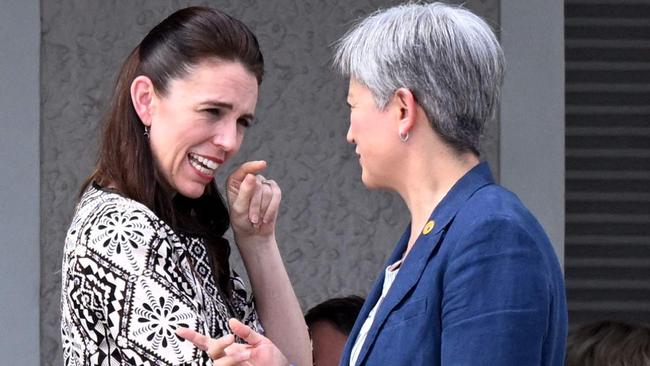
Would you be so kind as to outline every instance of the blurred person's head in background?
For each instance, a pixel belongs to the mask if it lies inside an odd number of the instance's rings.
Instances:
[[[329,299],[313,307],[306,313],[305,318],[312,340],[314,366],[338,366],[343,349],[357,317],[364,302],[363,298],[355,295],[351,296]]]
[[[650,327],[646,325],[635,325],[627,323],[614,321],[597,321],[579,327],[569,332],[567,344],[566,366],[641,366],[650,365]]]

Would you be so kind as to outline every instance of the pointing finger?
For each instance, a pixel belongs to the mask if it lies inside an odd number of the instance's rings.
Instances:
[[[176,331],[176,334],[185,339],[191,342],[200,349],[206,352],[211,359],[216,359],[224,355],[224,349],[233,344],[235,340],[234,336],[230,334],[217,339],[215,339],[208,337],[188,328],[178,327]]]
[[[204,351],[207,351],[210,338],[203,335],[191,329],[183,327],[179,327],[175,330],[177,335],[192,343],[200,349]]]

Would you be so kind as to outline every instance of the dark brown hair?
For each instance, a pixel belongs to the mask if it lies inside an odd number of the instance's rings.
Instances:
[[[364,303],[365,299],[356,295],[352,295],[347,297],[333,298],[329,299],[315,306],[308,311],[305,316],[305,320],[309,328],[319,321],[323,321],[331,323],[335,328],[345,335],[349,335],[355,323],[357,317]]]
[[[191,199],[178,194],[173,195],[169,186],[157,169],[147,138],[144,134],[144,126],[133,106],[130,93],[130,87],[133,80],[141,74],[150,78],[157,94],[165,96],[170,80],[187,76],[193,66],[208,58],[239,62],[256,77],[259,85],[263,77],[263,59],[256,36],[240,21],[218,10],[204,7],[189,7],[175,12],[153,28],[126,59],[119,73],[108,112],[104,120],[104,128],[95,171],[87,178],[82,187],[82,193],[93,181],[102,186],[113,185],[123,195],[144,204],[179,233],[202,237],[205,241],[216,282],[221,290],[230,296],[230,269],[228,261],[230,250],[228,242],[223,236],[229,225],[229,215],[224,201],[215,185],[209,184],[200,198]]]
[[[566,366],[633,366],[650,365],[650,327],[643,325],[636,325],[614,321],[599,321],[584,325],[571,331],[568,336],[566,362]]]

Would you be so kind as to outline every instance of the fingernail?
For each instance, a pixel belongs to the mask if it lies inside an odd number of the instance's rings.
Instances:
[[[256,224],[258,223],[259,219],[260,218],[256,215],[252,215],[251,218],[251,223]]]

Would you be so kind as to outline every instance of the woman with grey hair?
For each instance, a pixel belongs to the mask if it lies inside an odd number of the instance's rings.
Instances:
[[[362,171],[361,179],[368,188],[389,189],[399,194],[410,211],[411,220],[368,296],[349,338],[340,365],[362,365],[563,365],[567,329],[567,313],[562,271],[549,239],[537,221],[516,196],[494,182],[488,165],[480,160],[479,141],[498,104],[504,65],[503,53],[494,34],[482,19],[463,8],[439,3],[402,5],[378,12],[361,21],[341,39],[336,48],[335,64],[350,81],[347,101],[351,109],[347,140],[355,145]]]
[[[350,336],[341,365],[563,365],[567,315],[562,272],[550,242],[540,225],[514,194],[495,184],[487,164],[479,159],[479,141],[498,104],[504,65],[503,53],[494,34],[482,19],[464,8],[438,3],[399,6],[373,14],[350,31],[338,44],[335,63],[350,80],[348,100],[352,113],[347,139],[355,145],[362,169],[362,180],[367,187],[389,189],[400,194],[411,214],[411,221],[370,294]]]

